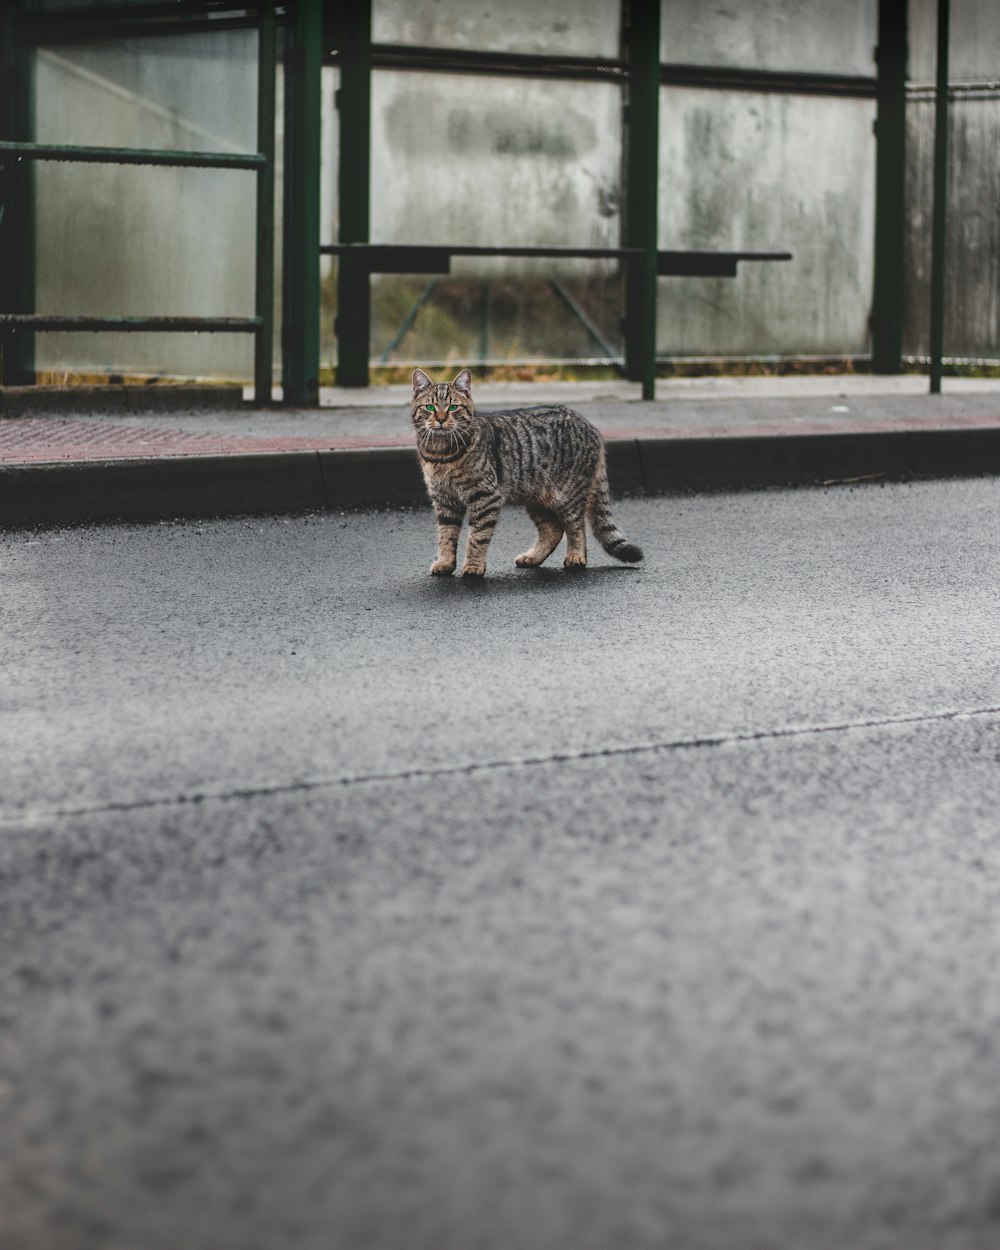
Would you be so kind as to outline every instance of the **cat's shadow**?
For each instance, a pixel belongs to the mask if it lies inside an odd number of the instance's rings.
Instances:
[[[477,597],[495,597],[503,595],[517,595],[574,593],[585,591],[587,586],[619,576],[635,576],[643,571],[641,566],[607,565],[602,564],[579,569],[567,569],[557,566],[549,567],[497,569],[489,571],[484,578],[464,578],[457,574],[447,577],[428,576],[420,582],[415,583],[414,588],[419,597],[437,600],[450,596]]]

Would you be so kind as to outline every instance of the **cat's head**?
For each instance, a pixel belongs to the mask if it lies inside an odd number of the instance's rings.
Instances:
[[[413,388],[412,419],[420,440],[426,438],[443,443],[460,439],[475,420],[475,411],[471,393],[471,374],[468,368],[463,369],[452,382],[433,382],[423,370],[416,368],[412,376]]]

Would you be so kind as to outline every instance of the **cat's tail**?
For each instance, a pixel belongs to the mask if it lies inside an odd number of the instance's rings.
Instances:
[[[588,501],[587,516],[594,536],[608,554],[621,561],[628,563],[637,563],[643,559],[643,553],[640,547],[628,541],[615,525],[611,512],[611,505],[605,461],[602,454]]]

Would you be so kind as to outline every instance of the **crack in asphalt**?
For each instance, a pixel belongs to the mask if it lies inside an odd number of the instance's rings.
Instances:
[[[859,719],[825,724],[781,727],[756,731],[697,735],[684,738],[598,748],[585,748],[528,756],[332,777],[318,777],[250,786],[209,789],[129,800],[44,808],[27,808],[19,812],[0,812],[0,826],[79,816],[134,811],[207,802],[234,801],[352,786],[392,783],[589,760],[747,744],[858,731],[970,720],[1000,715],[1000,705],[893,717]]]

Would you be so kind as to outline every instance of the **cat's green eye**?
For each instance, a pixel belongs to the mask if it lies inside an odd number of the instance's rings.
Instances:
[[[447,411],[449,412],[458,411],[458,405],[449,405]]]
[[[436,411],[436,406],[428,404],[424,406],[426,411],[432,413]]]

